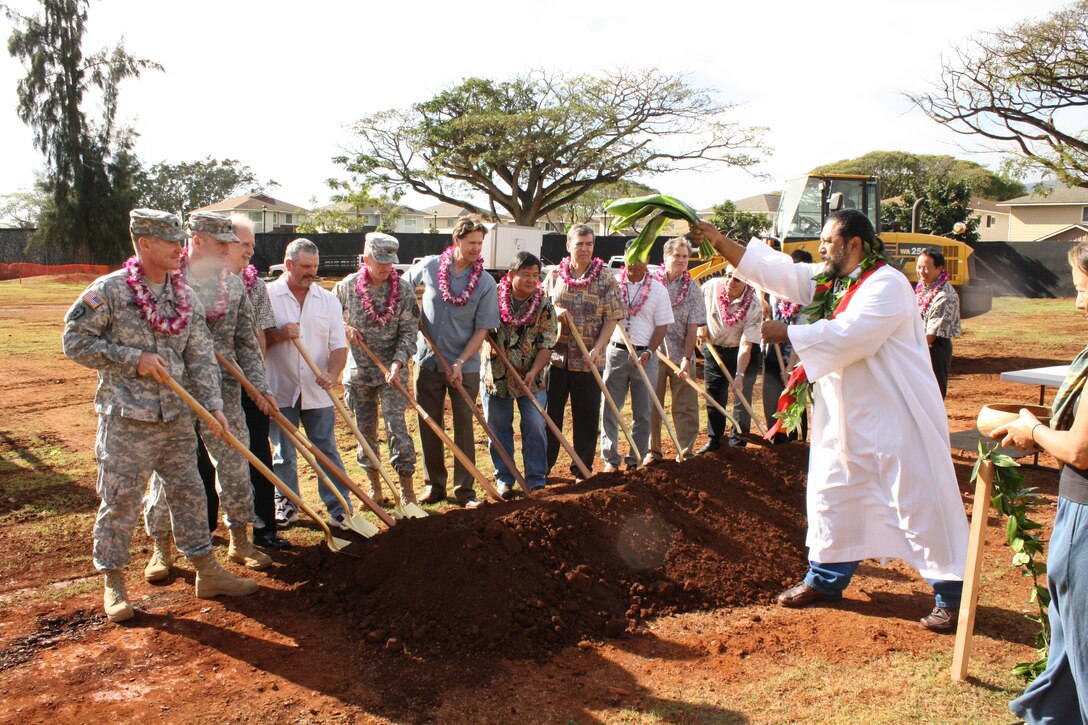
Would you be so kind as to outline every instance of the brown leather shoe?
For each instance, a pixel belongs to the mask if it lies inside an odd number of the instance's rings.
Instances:
[[[420,503],[425,504],[432,504],[439,503],[446,500],[446,496],[445,491],[434,486],[427,486],[425,493],[419,500]]]
[[[919,620],[921,627],[934,632],[943,633],[951,633],[955,631],[958,617],[958,611],[939,607],[934,607],[931,613],[925,617]]]
[[[779,605],[788,608],[799,608],[822,602],[835,602],[840,601],[842,597],[841,593],[827,594],[817,591],[802,581],[801,583],[780,593],[777,598]]]

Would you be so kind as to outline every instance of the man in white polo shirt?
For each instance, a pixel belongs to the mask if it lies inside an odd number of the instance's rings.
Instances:
[[[308,439],[343,471],[343,465],[336,446],[334,434],[336,414],[329,392],[336,387],[348,354],[345,326],[341,304],[333,294],[314,283],[319,265],[318,248],[309,240],[300,238],[290,242],[285,251],[286,273],[267,287],[277,326],[266,333],[268,379],[282,414],[297,426],[300,421]],[[273,445],[273,470],[289,488],[298,494],[297,455],[295,447],[278,426],[273,426],[269,434]],[[346,512],[332,493],[321,485],[320,494],[330,515],[331,523],[343,529]],[[277,508],[277,523],[285,527],[298,519],[298,511],[288,499],[279,498]],[[323,374],[316,378],[292,340],[300,340]],[[329,476],[350,506],[349,491],[329,471]]]
[[[618,277],[626,313],[625,319],[619,321],[635,348],[638,358],[632,358],[618,329],[613,332],[607,350],[604,380],[609,393],[621,409],[629,388],[631,394],[632,432],[637,451],[630,451],[625,459],[629,468],[635,468],[649,451],[650,423],[653,396],[657,393],[648,387],[634,366],[639,365],[644,368],[651,381],[656,381],[658,374],[657,348],[661,345],[674,318],[669,292],[650,275],[644,262],[635,262],[627,265]],[[600,446],[605,472],[616,471],[621,461],[619,450],[619,422],[609,406],[602,405]]]

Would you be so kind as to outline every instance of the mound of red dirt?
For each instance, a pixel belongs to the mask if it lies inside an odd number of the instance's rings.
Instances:
[[[393,529],[349,547],[358,559],[320,549],[309,551],[300,564],[317,570],[303,573],[302,603],[349,622],[373,645],[420,655],[496,651],[508,656],[529,656],[586,639],[617,636],[649,618],[674,612],[772,602],[775,594],[805,573],[803,481],[808,449],[798,443],[772,448],[729,449],[681,463],[666,462],[635,472],[600,474],[578,486],[558,487],[531,499],[399,522]]]

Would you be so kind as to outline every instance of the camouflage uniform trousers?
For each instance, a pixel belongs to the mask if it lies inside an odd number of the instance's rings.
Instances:
[[[216,486],[227,527],[246,525],[254,521],[254,500],[248,460],[226,441],[216,438],[210,431],[202,420],[199,426],[200,436],[216,469]],[[170,515],[160,478],[157,474],[152,480],[150,489],[144,501],[145,524],[148,535],[155,539],[168,535],[170,530]],[[249,445],[249,435],[237,385],[232,386],[225,381],[223,386],[224,412],[233,435],[245,445]],[[192,452],[195,461],[196,445],[194,440]]]
[[[101,501],[94,527],[93,563],[98,571],[122,570],[129,562],[132,533],[138,522],[141,502],[149,478],[155,473],[160,478],[164,499],[170,501],[168,513],[178,549],[190,559],[211,554],[212,544],[207,525],[207,503],[195,458],[196,440],[192,419],[188,414],[183,414],[168,422],[144,422],[116,415],[99,416],[96,449],[98,468],[97,491]]]
[[[383,383],[377,387],[353,381],[344,385],[345,400],[349,408],[353,410],[358,428],[380,459],[377,428],[378,418],[378,402],[380,398],[382,416],[385,423],[392,468],[399,474],[409,476],[414,474],[416,463],[416,452],[405,422],[407,400],[390,385]],[[364,469],[373,469],[361,446],[357,446],[357,460]],[[407,371],[402,371],[402,384],[407,387]]]

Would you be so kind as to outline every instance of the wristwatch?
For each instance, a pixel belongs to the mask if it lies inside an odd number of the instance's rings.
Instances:
[[[465,361],[461,358],[457,358],[454,362],[453,365],[458,366],[463,366]]]

